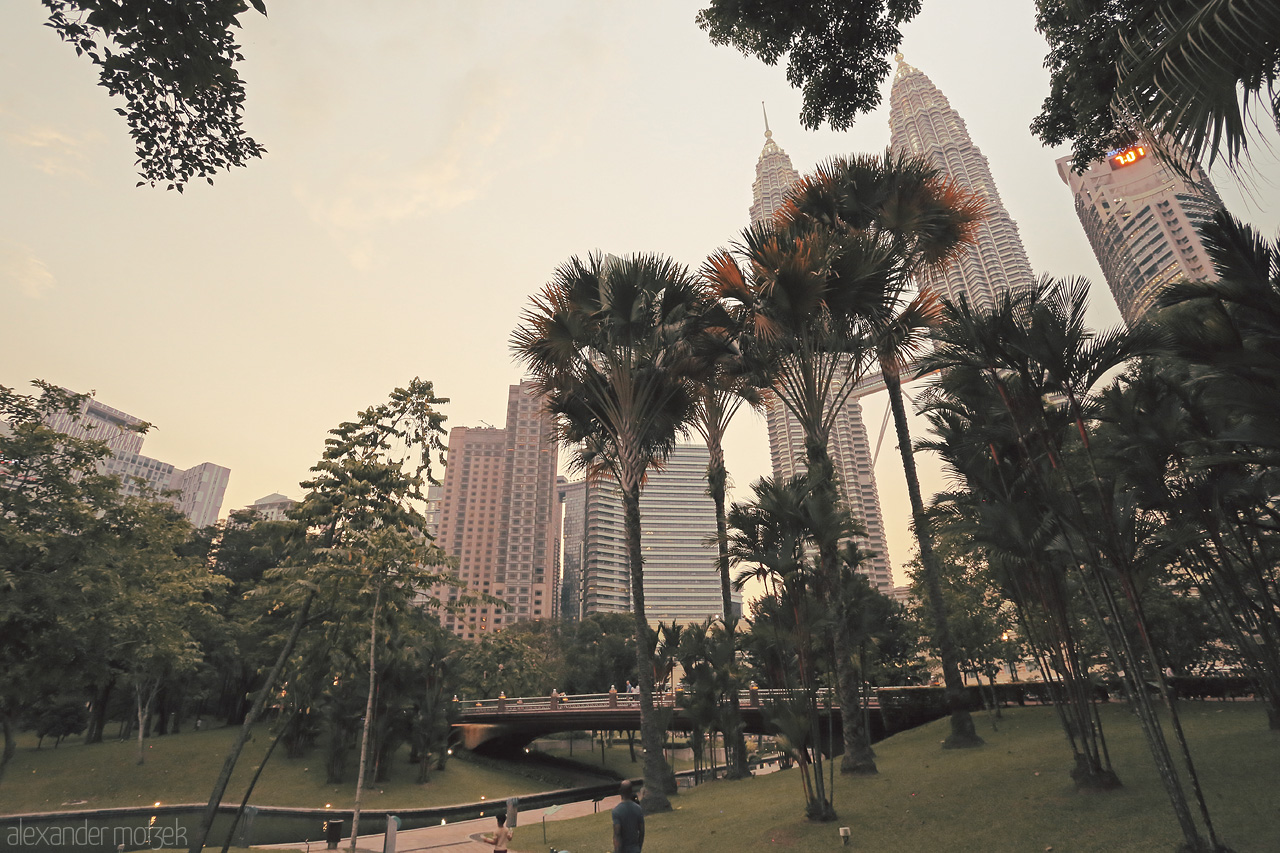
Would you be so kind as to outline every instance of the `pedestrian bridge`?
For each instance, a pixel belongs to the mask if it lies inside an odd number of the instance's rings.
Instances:
[[[516,752],[537,738],[561,732],[582,730],[627,731],[640,729],[640,695],[611,692],[603,694],[564,695],[468,701],[457,700],[459,707],[454,729],[455,739],[467,749],[484,753],[499,754]],[[739,701],[747,734],[772,734],[763,710],[771,704],[792,698],[792,691],[752,690],[740,692]],[[655,695],[655,710],[666,718],[664,727],[668,730],[687,732],[692,730],[693,721],[681,705],[681,696],[666,693]],[[824,737],[841,731],[840,710],[830,691],[822,691],[817,699]],[[869,697],[869,708],[878,709],[878,699]]]

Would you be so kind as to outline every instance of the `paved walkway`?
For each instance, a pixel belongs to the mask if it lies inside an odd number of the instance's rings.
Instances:
[[[439,851],[443,853],[492,853],[494,847],[482,840],[482,835],[493,831],[497,825],[492,816],[438,826],[401,831],[397,835],[396,853],[419,853],[423,851]],[[508,848],[514,851],[541,851],[548,846],[543,841],[541,824],[544,816],[547,822],[574,818],[592,814],[598,807],[590,800],[562,805],[552,814],[546,816],[547,808],[520,810],[512,844]],[[360,853],[382,853],[384,835],[359,836],[357,848]],[[309,846],[296,842],[253,848],[258,849],[302,849],[317,853],[325,850],[325,842],[312,842]],[[615,795],[606,798],[599,803],[598,810],[607,811],[619,802],[619,797]],[[339,844],[338,852],[351,850],[349,836]],[[611,837],[601,839],[606,848],[613,842]]]

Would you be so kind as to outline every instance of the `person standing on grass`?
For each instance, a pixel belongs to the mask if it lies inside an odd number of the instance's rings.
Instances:
[[[495,849],[494,853],[507,853],[509,843],[513,837],[513,832],[506,826],[507,814],[499,812],[496,816],[497,828],[492,837],[491,842]]]
[[[618,791],[622,801],[612,809],[613,837],[613,853],[641,853],[645,832],[644,812],[634,795],[631,781],[623,780]]]

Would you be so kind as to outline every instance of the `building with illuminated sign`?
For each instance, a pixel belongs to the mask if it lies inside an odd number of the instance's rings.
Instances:
[[[880,592],[887,593],[894,588],[884,525],[874,473],[872,454],[859,400],[851,395],[835,419],[829,439],[829,451],[840,482],[841,497],[853,516],[863,524],[867,534],[858,544],[873,555],[860,567]],[[788,156],[774,141],[766,119],[765,144],[757,163],[750,217],[753,225],[767,224],[784,202],[790,189],[800,179]],[[788,479],[808,469],[803,434],[799,421],[774,397],[768,401],[766,413],[773,476],[779,480]]]
[[[557,445],[553,438],[551,420],[528,382],[509,387],[506,424],[504,429],[459,427],[450,431],[447,463],[438,512],[436,544],[459,560],[457,575],[471,592],[486,593],[501,599],[506,606],[477,604],[461,612],[441,615],[443,625],[465,640],[519,621],[552,617],[557,565],[554,539],[560,530],[559,503],[556,492]],[[447,600],[458,600],[458,589],[443,586],[434,592]]]
[[[1223,205],[1206,174],[1196,164],[1189,169],[1190,179],[1184,178],[1146,146],[1131,146],[1093,163],[1081,174],[1075,173],[1071,156],[1056,160],[1058,173],[1074,195],[1075,209],[1126,324],[1132,326],[1141,320],[1166,285],[1177,279],[1211,280],[1217,278],[1198,231]]]
[[[924,279],[941,296],[955,303],[963,294],[976,309],[994,308],[996,296],[1003,292],[1031,289],[1035,280],[1018,229],[1003,204],[986,159],[970,137],[964,121],[928,77],[897,55],[898,65],[891,88],[890,113],[891,149],[896,153],[921,156],[961,188],[978,193],[987,204],[988,217],[978,226],[975,245],[941,275],[930,275]]]

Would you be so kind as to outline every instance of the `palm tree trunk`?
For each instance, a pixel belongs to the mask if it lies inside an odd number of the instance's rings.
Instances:
[[[950,716],[951,733],[943,744],[946,749],[975,747],[984,744],[965,705],[964,691],[958,664],[958,654],[950,628],[941,587],[941,565],[933,546],[931,529],[924,509],[899,377],[891,366],[881,366],[894,420],[900,454],[907,483],[927,602],[935,627],[935,637],[942,664],[946,698]]]
[[[726,512],[725,508],[727,472],[722,445],[718,433],[708,432],[707,442],[710,458],[708,469],[709,488],[715,506],[717,533],[717,565],[721,582],[722,609],[727,645],[727,665],[732,669],[736,658],[736,618],[733,612]],[[733,779],[743,778],[749,775],[747,768],[747,752],[737,685],[731,683],[729,693],[729,724],[725,727],[726,778]]]
[[[235,741],[229,751],[202,817],[200,825],[195,834],[188,853],[202,853],[206,841],[221,800],[242,750],[250,735],[252,726],[257,721],[297,642],[315,595],[315,589],[308,589],[297,615],[291,632],[273,668],[267,677],[242,725]]]
[[[649,643],[649,627],[645,614],[643,580],[643,558],[641,541],[640,494],[640,476],[635,476],[632,482],[622,484],[624,515],[629,557],[633,616],[635,621],[637,666],[640,691],[641,739],[644,752],[644,785],[641,803],[646,813],[652,813],[671,810],[672,806],[667,794],[667,779],[672,774],[663,754],[663,734],[659,729],[654,706],[654,656]]]
[[[879,773],[862,711],[862,670],[855,661],[855,655],[848,629],[848,615],[845,611],[845,601],[842,595],[839,600],[839,621],[833,641],[837,662],[837,684],[842,725],[843,753],[840,766],[841,774],[873,775]]]

